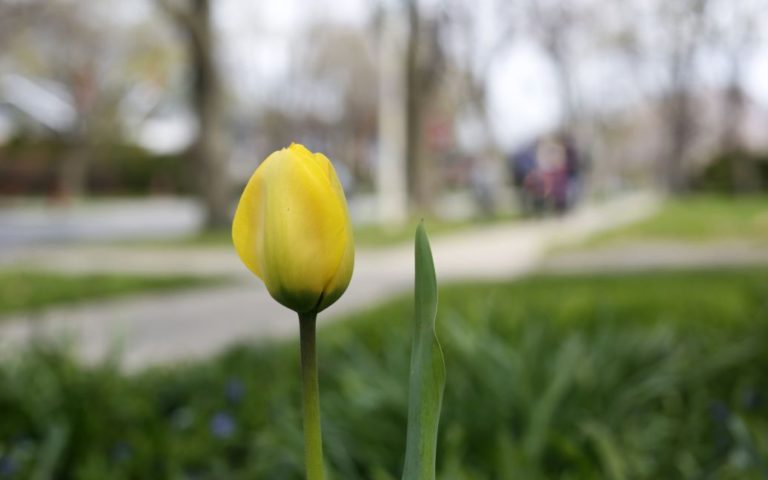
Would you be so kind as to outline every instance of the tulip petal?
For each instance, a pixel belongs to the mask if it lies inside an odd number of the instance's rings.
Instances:
[[[346,247],[340,259],[336,270],[328,281],[324,291],[324,296],[318,308],[318,312],[326,308],[338,300],[345,291],[352,277],[354,262],[354,243],[351,225],[348,220],[344,226],[345,243]],[[315,155],[320,158],[325,163],[331,184],[334,191],[341,202],[345,217],[349,220],[348,209],[344,193],[343,188],[335,172],[329,159],[320,152]]]
[[[263,227],[262,229],[264,204],[262,197],[262,171],[258,167],[249,180],[242,195],[234,217],[232,231],[233,244],[242,262],[257,276],[263,279],[257,252],[261,251],[261,245],[263,241]]]
[[[271,295],[282,304],[299,312],[319,311],[332,303],[343,293],[351,277],[354,253],[348,213],[343,191],[330,161],[323,154],[314,154],[301,145],[293,144],[289,148],[273,153],[257,169],[245,189],[233,221],[233,239],[236,249],[246,266],[264,281]]]

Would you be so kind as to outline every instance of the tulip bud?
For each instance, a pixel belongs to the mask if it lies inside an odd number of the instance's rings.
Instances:
[[[293,145],[273,153],[255,170],[243,192],[234,217],[232,231],[234,246],[244,264],[263,281],[272,297],[285,306],[299,313],[317,313],[331,305],[344,293],[351,279],[354,260],[354,250],[351,226],[344,193],[331,162],[321,153],[313,153],[301,145]]]

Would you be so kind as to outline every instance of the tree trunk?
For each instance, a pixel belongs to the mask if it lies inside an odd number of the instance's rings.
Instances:
[[[204,206],[206,215],[205,224],[207,228],[223,228],[228,226],[231,220],[230,207],[230,184],[228,174],[228,161],[225,137],[222,133],[222,95],[214,55],[215,50],[213,34],[211,4],[211,0],[187,0],[178,3],[171,0],[156,0],[157,5],[168,14],[186,38],[191,79],[190,104],[198,126],[198,131],[189,151],[197,193]]]
[[[726,93],[723,120],[723,129],[721,143],[721,151],[731,158],[731,179],[733,191],[737,193],[754,193],[760,189],[760,178],[755,165],[744,150],[741,137],[742,120],[744,115],[745,105],[745,96],[742,88],[738,83],[738,75],[735,75]]]
[[[408,207],[407,168],[407,128],[406,73],[405,50],[407,46],[405,19],[401,17],[400,12],[385,8],[380,37],[378,124],[378,157],[376,179],[378,198],[378,219],[382,225],[404,224],[407,219]]]
[[[198,122],[198,132],[190,151],[195,166],[197,187],[206,209],[206,227],[211,228],[222,228],[230,225],[230,189],[227,165],[227,154],[221,129],[222,115],[222,100],[221,89],[214,57],[214,44],[210,0],[192,0],[191,12],[192,16],[192,23],[187,30],[192,73],[192,107]]]
[[[69,80],[75,113],[74,124],[66,134],[67,147],[60,161],[56,188],[58,195],[65,199],[80,197],[86,193],[88,177],[93,153],[95,130],[93,111],[96,94],[93,66],[87,62],[73,70]]]
[[[406,53],[406,151],[408,192],[412,202],[419,210],[428,211],[431,206],[431,192],[429,160],[424,137],[424,112],[425,96],[429,94],[424,88],[424,81],[422,69],[419,60],[419,47],[421,40],[421,21],[418,9],[417,0],[408,0],[407,5],[407,13],[409,30]]]
[[[685,193],[690,186],[690,180],[685,164],[691,142],[695,135],[698,127],[694,113],[694,99],[692,98],[695,58],[700,46],[699,42],[704,36],[705,20],[710,0],[689,0],[685,14],[689,18],[687,22],[673,17],[674,46],[672,44],[669,68],[671,86],[666,104],[661,107],[665,110],[668,139],[666,155],[661,156],[664,163],[662,170],[666,176],[665,181],[668,191],[673,194]]]
[[[559,92],[562,111],[562,118],[563,128],[569,135],[576,136],[575,127],[576,129],[576,111],[575,98],[571,81],[571,73],[570,66],[563,47],[555,33],[548,46],[549,54],[555,68]]]
[[[673,93],[668,106],[668,147],[664,169],[667,189],[673,194],[684,193],[688,187],[688,181],[684,165],[690,139],[693,132],[691,110],[691,102],[688,91],[678,90]]]
[[[56,195],[62,200],[66,201],[73,198],[81,197],[86,192],[86,182],[88,173],[90,149],[83,138],[77,138],[72,140],[64,152],[60,160],[57,176]]]

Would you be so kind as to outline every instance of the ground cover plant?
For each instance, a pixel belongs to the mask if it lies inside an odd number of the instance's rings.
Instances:
[[[765,479],[768,431],[768,271],[743,269],[581,276],[539,276],[515,282],[453,285],[441,289],[437,323],[448,371],[438,450],[438,479],[660,479]],[[60,349],[43,347],[0,365],[0,478],[115,479],[298,479],[303,477],[302,437],[295,341],[234,348],[210,361],[147,371],[129,377],[120,373],[118,364],[87,368],[76,364]],[[378,480],[399,478],[405,437],[412,301],[408,295],[318,330],[325,458],[332,478]]]
[[[289,147],[273,152],[256,168],[243,191],[232,222],[232,244],[245,267],[262,280],[272,298],[298,315],[303,424],[306,480],[324,480],[326,476],[321,416],[316,333],[318,315],[338,300],[346,290],[353,274],[355,253],[352,227],[344,191],[330,160],[322,153],[312,152],[300,144],[292,143]],[[437,434],[445,376],[445,366],[435,330],[437,299],[437,284],[430,246],[424,226],[420,223],[414,238],[414,303],[412,353],[409,374],[409,394],[407,440],[402,480],[435,480]]]

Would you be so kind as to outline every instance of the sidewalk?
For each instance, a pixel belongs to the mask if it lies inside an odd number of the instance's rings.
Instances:
[[[137,369],[150,365],[208,356],[234,343],[295,335],[298,329],[295,315],[272,300],[259,280],[249,275],[229,249],[168,249],[154,250],[112,247],[70,247],[48,252],[38,252],[19,260],[26,264],[73,272],[99,271],[157,273],[234,274],[234,283],[204,290],[101,302],[84,306],[55,309],[39,315],[19,315],[0,324],[0,351],[8,351],[9,346],[20,346],[35,338],[59,340],[66,338],[74,342],[78,354],[86,361],[98,361],[118,348],[127,369]],[[493,279],[519,276],[534,269],[551,247],[576,243],[597,232],[622,226],[650,215],[658,207],[658,199],[648,195],[635,195],[583,208],[562,218],[487,227],[435,238],[432,243],[438,279],[442,282],[464,279]],[[326,322],[412,289],[413,255],[411,244],[386,249],[358,251],[353,279],[346,295],[321,316],[321,322]]]
[[[649,270],[709,268],[748,267],[768,266],[768,250],[762,245],[750,242],[737,240],[695,243],[689,242],[661,241],[652,241],[644,240],[614,245],[602,246],[562,253],[546,259],[539,267],[538,271],[562,274],[569,273],[580,274],[598,272],[635,272]]]

